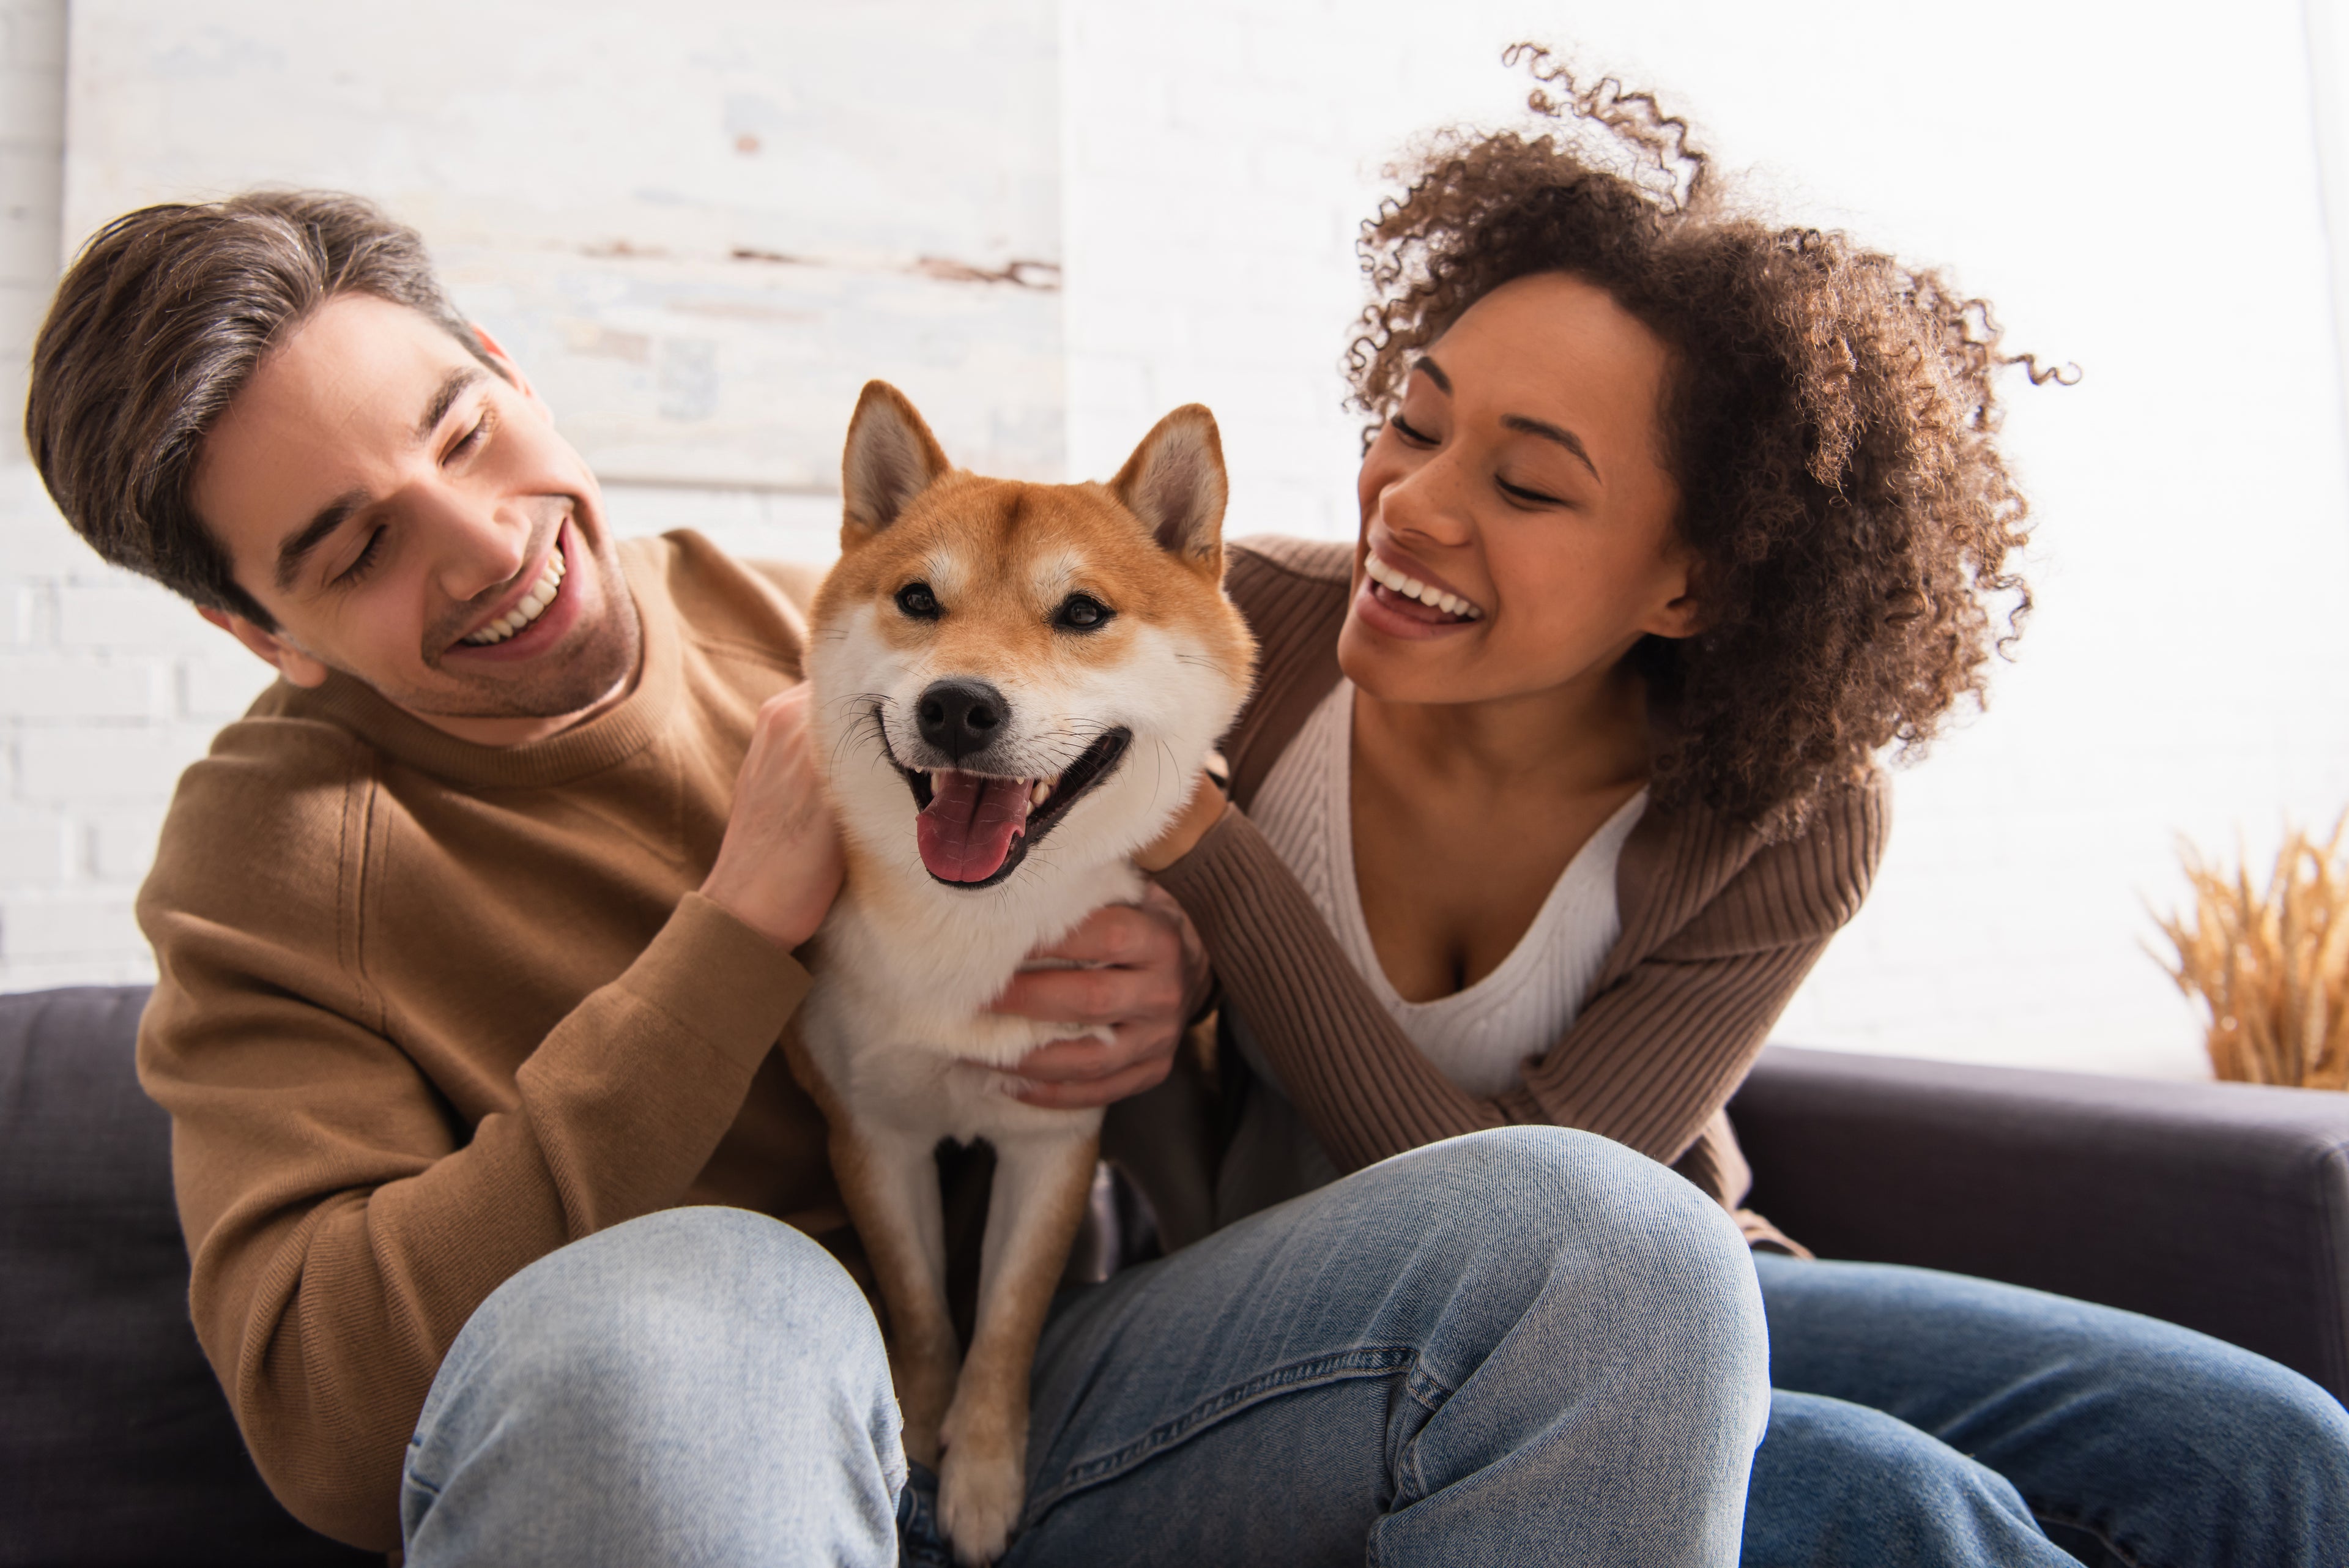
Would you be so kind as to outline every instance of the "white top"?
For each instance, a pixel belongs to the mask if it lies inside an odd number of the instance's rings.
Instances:
[[[1486,1098],[1517,1085],[1523,1060],[1542,1054],[1567,1032],[1621,931],[1615,877],[1620,851],[1648,803],[1644,788],[1601,826],[1562,872],[1529,928],[1500,966],[1463,991],[1430,1002],[1409,1002],[1393,989],[1376,955],[1361,909],[1352,855],[1350,777],[1354,687],[1342,678],[1276,762],[1250,810],[1250,818],[1300,882],[1337,937],[1340,946],[1408,1038],[1463,1092]]]

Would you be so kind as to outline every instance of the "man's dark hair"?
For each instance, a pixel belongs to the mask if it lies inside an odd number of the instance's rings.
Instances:
[[[154,578],[195,602],[274,628],[274,619],[233,578],[226,552],[196,513],[188,494],[205,436],[270,352],[328,300],[344,294],[365,294],[421,312],[490,364],[475,335],[441,290],[419,235],[363,199],[341,193],[267,191],[207,203],[156,204],[117,218],[90,239],[66,272],[36,343],[26,418],[27,446],[54,500],[71,525],[108,561]]]

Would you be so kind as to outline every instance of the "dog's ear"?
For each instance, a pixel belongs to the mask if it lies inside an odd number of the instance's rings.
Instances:
[[[910,401],[892,385],[875,379],[864,385],[849,428],[843,463],[843,545],[892,525],[913,500],[951,468],[940,445]]]
[[[1110,485],[1113,493],[1144,524],[1163,548],[1193,564],[1220,567],[1220,529],[1227,500],[1227,482],[1216,423],[1206,407],[1192,403],[1170,412],[1148,433]]]

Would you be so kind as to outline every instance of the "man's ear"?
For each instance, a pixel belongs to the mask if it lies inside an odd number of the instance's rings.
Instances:
[[[481,348],[510,383],[525,398],[544,406],[530,381],[512,357],[488,329],[478,323],[467,322],[468,326]]]
[[[864,385],[851,421],[843,461],[843,547],[894,524],[913,500],[952,468],[942,449],[908,399],[888,383],[876,379]]]
[[[313,689],[324,683],[329,668],[276,633],[266,630],[242,616],[201,605],[196,612],[204,619],[230,634],[262,660],[275,669],[290,684]]]
[[[1143,439],[1109,488],[1147,526],[1161,547],[1190,563],[1220,565],[1220,530],[1229,491],[1216,423],[1206,406],[1190,403],[1169,413]]]

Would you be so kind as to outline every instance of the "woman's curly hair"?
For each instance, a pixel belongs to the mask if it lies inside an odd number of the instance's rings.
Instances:
[[[1777,837],[1796,829],[1821,790],[1859,776],[1889,744],[1913,753],[1961,697],[1981,701],[1989,654],[2012,643],[2031,599],[2010,561],[2026,540],[2027,508],[1997,450],[1996,370],[2020,362],[2033,381],[2071,377],[2004,352],[1988,305],[1837,233],[1772,226],[1722,205],[1708,158],[1691,145],[1685,122],[1610,78],[1585,88],[1543,48],[1520,44],[1504,57],[1530,64],[1533,110],[1558,123],[1547,133],[1447,134],[1419,157],[1406,191],[1365,224],[1359,248],[1373,294],[1348,357],[1355,406],[1381,421],[1396,409],[1414,358],[1489,291],[1532,273],[1570,273],[1602,288],[1667,345],[1671,366],[1659,423],[1681,501],[1676,532],[1693,554],[1706,629],[1682,641],[1646,638],[1632,655],[1649,687],[1658,746],[1650,784],[1661,807],[1698,803]]]

